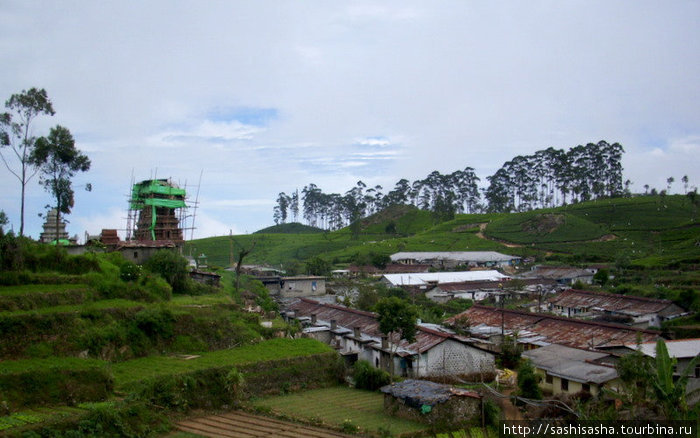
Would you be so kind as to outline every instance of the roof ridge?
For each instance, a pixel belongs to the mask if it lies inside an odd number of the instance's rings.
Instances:
[[[570,292],[602,296],[615,297],[641,301],[654,302],[668,304],[672,304],[673,301],[665,299],[643,297],[632,295],[616,294],[604,292],[592,291],[576,289],[569,289],[560,293],[565,293]]]
[[[546,319],[551,320],[556,320],[570,323],[591,325],[610,328],[623,329],[652,334],[660,334],[661,331],[644,329],[618,324],[570,318],[560,316],[508,309],[502,309],[495,307],[475,304],[469,309],[478,308],[502,312],[506,312],[516,314],[539,318],[535,323],[536,324]]]

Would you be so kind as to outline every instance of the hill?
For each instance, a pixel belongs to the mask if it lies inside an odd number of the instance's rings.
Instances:
[[[640,266],[684,266],[700,264],[697,245],[700,240],[700,225],[696,222],[697,209],[686,196],[643,196],[592,201],[563,207],[518,213],[476,214],[459,214],[452,220],[435,224],[429,212],[410,207],[401,206],[380,212],[362,220],[359,232],[354,237],[349,228],[331,232],[304,234],[285,234],[262,232],[251,235],[207,238],[188,242],[188,247],[207,254],[211,263],[228,266],[232,247],[257,245],[246,261],[276,265],[293,261],[302,262],[314,256],[320,256],[338,265],[350,263],[356,255],[373,253],[388,254],[400,251],[461,250],[494,250],[527,257],[571,263],[581,262],[630,264]]]
[[[293,222],[295,223],[282,224],[271,226],[257,231],[252,234],[301,234],[318,233],[322,233],[325,231],[319,228],[306,225],[297,222]]]

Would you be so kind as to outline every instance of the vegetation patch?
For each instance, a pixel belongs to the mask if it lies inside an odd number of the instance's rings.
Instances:
[[[354,431],[367,432],[385,436],[400,436],[406,434],[416,433],[426,430],[426,425],[390,416],[384,413],[383,394],[378,392],[352,389],[345,387],[336,386],[332,387],[306,391],[298,393],[266,398],[252,402],[255,408],[288,418],[301,419],[309,422],[330,425],[338,429],[350,431],[350,426],[354,426]]]
[[[98,401],[106,399],[111,393],[113,381],[104,361],[70,358],[49,358],[42,359],[0,362],[0,392],[3,402],[12,410],[20,409],[26,407],[61,403],[71,405],[86,401]]]

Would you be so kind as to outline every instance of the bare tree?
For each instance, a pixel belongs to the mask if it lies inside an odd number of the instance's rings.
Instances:
[[[54,116],[55,112],[45,90],[33,88],[29,90],[24,90],[18,94],[14,94],[6,101],[5,106],[10,111],[0,114],[0,157],[7,168],[20,182],[21,188],[20,229],[19,234],[23,236],[24,228],[25,206],[25,196],[26,186],[38,171],[30,159],[35,148],[37,138],[33,136],[32,123],[36,117],[42,114]],[[7,157],[1,152],[3,147],[9,147],[20,165],[13,168],[8,161]]]

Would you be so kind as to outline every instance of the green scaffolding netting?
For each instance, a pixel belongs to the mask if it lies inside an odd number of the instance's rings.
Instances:
[[[162,207],[171,209],[180,208],[186,208],[185,198],[186,191],[177,187],[173,187],[167,180],[148,180],[134,185],[132,189],[132,194],[130,202],[131,208],[140,210],[148,206],[152,209],[152,213],[150,231],[152,239],[156,240],[155,234],[156,220],[157,222],[156,207]]]

